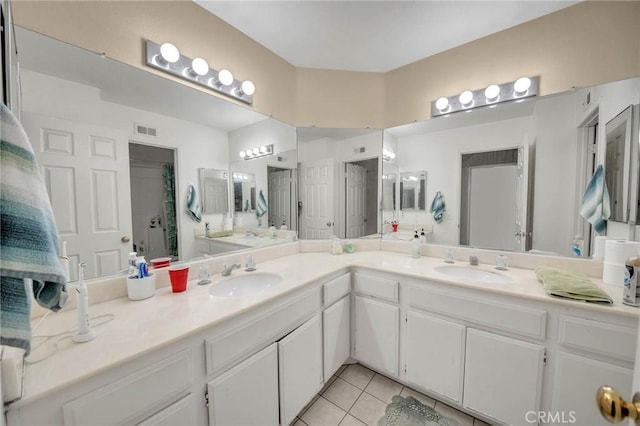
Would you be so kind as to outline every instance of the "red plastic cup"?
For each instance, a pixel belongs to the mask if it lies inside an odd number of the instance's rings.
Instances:
[[[188,265],[175,265],[169,267],[169,275],[173,293],[185,292],[187,285],[189,268]]]

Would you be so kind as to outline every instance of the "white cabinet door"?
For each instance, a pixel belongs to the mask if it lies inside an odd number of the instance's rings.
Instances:
[[[465,337],[465,326],[416,312],[409,311],[407,315],[406,370],[406,380],[427,389],[445,396],[454,401],[460,403],[462,395]]]
[[[324,366],[324,377],[328,378],[332,376],[345,361],[347,361],[350,355],[350,296],[346,296],[328,308],[323,312]]]
[[[354,357],[365,364],[389,373],[394,377],[398,377],[399,323],[399,307],[360,296],[355,296],[355,346]]]
[[[197,425],[196,414],[196,399],[191,393],[162,410],[139,424],[139,426],[154,426],[193,425]]]
[[[208,383],[209,403],[209,421],[211,425],[220,426],[245,425],[278,425],[279,421],[278,400],[278,344],[274,343]]]
[[[320,316],[316,315],[278,342],[280,405],[281,424],[288,426],[300,411],[318,392],[323,387],[322,364],[322,333]]]
[[[539,410],[542,384],[542,373],[545,348],[538,345],[469,328],[467,332],[463,406],[492,417],[508,424],[527,424],[526,412]]]
[[[605,384],[614,388],[623,396],[632,395],[632,388],[633,370],[559,351],[556,357],[557,362],[554,371],[553,398],[552,403],[552,413],[559,413],[566,420],[575,419],[574,424],[589,425],[604,424],[605,422],[595,403],[595,396],[599,387]],[[558,418],[559,424],[563,418]]]

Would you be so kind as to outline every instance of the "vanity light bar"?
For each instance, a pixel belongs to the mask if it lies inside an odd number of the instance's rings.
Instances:
[[[431,102],[431,117],[446,116],[454,112],[467,111],[481,107],[492,107],[499,103],[522,100],[526,98],[536,96],[539,88],[539,76],[534,77],[523,77],[513,82],[505,83],[500,85],[492,84],[485,88],[473,91],[467,90],[458,95],[446,97],[441,97]]]
[[[223,69],[218,71],[209,67],[208,63],[203,58],[196,58],[192,59],[180,54],[177,48],[172,43],[157,44],[147,39],[146,44],[146,65],[183,79],[251,105],[253,101],[253,95],[255,91],[255,84],[249,80],[242,81],[235,79],[230,71]]]
[[[250,148],[239,152],[240,157],[246,160],[274,154],[273,144],[268,145],[263,145],[259,147]]]
[[[384,162],[385,161],[390,161],[396,158],[396,154],[391,151],[387,150],[388,149],[383,149],[383,154],[382,154]]]

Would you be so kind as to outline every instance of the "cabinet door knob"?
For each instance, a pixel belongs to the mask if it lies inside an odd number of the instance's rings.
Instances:
[[[620,423],[626,418],[635,420],[636,425],[640,425],[640,392],[635,393],[631,403],[626,402],[619,394],[616,390],[608,386],[601,386],[597,391],[596,401],[600,412],[607,421],[611,423]]]

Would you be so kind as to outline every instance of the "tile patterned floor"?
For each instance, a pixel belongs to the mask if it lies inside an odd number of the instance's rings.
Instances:
[[[377,425],[378,420],[384,415],[385,408],[394,395],[411,396],[423,403],[438,410],[442,414],[456,420],[463,426],[483,426],[487,424],[453,408],[392,380],[358,364],[342,366],[328,381],[320,392],[301,412],[292,424],[296,426],[350,426]]]

